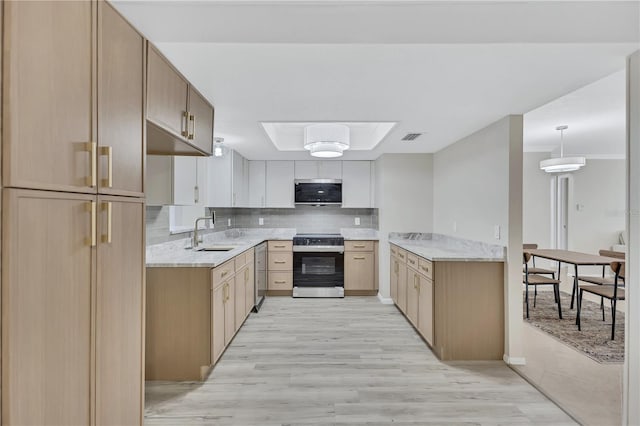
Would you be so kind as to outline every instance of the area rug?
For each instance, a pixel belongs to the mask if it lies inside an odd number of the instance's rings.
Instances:
[[[557,310],[552,291],[538,291],[536,307],[533,307],[533,289],[530,289],[530,319],[526,320],[526,304],[524,308],[525,321],[550,335],[562,343],[574,348],[600,363],[624,363],[624,328],[625,318],[624,313],[617,311],[616,316],[615,340],[611,341],[611,311],[609,301],[605,299],[605,320],[603,323],[600,304],[583,299],[583,304],[581,312],[581,325],[582,331],[578,331],[578,327],[575,323],[576,315],[576,309],[570,310],[571,294],[561,292],[562,311],[563,319],[559,320]]]

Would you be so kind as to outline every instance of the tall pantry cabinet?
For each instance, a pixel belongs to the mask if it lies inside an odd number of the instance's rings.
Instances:
[[[2,424],[56,425],[61,424],[141,425],[143,412],[144,268],[144,160],[145,156],[144,95],[144,38],[104,1],[2,2],[2,166],[2,389]]]

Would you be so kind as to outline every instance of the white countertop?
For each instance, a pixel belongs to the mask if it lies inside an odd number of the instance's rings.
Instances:
[[[475,241],[461,239],[440,234],[405,234],[391,233],[389,236],[389,242],[423,258],[433,261],[469,261],[504,262],[505,258],[505,246],[493,245]]]
[[[222,232],[203,234],[203,241],[198,245],[203,246],[217,245],[222,246],[233,246],[234,250],[226,251],[195,251],[187,247],[191,247],[191,241],[187,238],[146,246],[146,267],[200,267],[213,268],[218,266],[247,250],[265,241],[272,240],[292,240],[297,231],[292,228],[272,228],[268,229],[258,228],[252,229],[234,229]],[[377,231],[369,229],[340,229],[345,240],[378,240]]]

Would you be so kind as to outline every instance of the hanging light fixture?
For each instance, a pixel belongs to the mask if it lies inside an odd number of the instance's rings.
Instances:
[[[224,143],[224,138],[220,137],[216,137],[215,139],[214,137],[213,152],[213,156],[216,157],[221,157],[225,155],[228,151],[228,149]]]
[[[540,161],[540,169],[548,173],[554,173],[571,172],[577,170],[586,165],[586,161],[585,157],[563,157],[563,132],[568,129],[568,125],[562,125],[555,128],[560,132],[560,157]]]
[[[328,158],[333,158],[342,156],[344,150],[349,149],[350,143],[350,130],[348,126],[340,124],[323,124],[307,125],[304,130],[304,148],[310,151],[310,154],[315,157]]]

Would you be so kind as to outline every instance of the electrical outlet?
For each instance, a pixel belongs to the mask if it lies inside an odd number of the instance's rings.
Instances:
[[[228,218],[228,225],[230,228],[231,224],[231,218]]]
[[[360,225],[361,221],[360,223],[360,217],[355,217],[354,221],[355,225]]]
[[[264,225],[264,218],[260,217],[258,221],[259,226],[260,225]]]
[[[494,228],[494,235],[495,239],[500,240],[501,236],[501,232],[500,225],[495,225]]]

